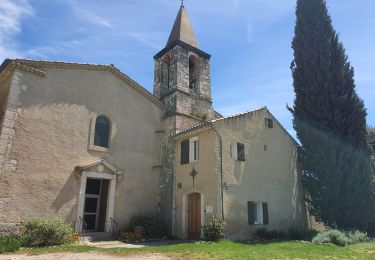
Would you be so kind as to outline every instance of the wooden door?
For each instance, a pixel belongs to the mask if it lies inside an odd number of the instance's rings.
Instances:
[[[199,240],[201,236],[201,195],[198,193],[194,193],[188,196],[188,239],[193,240]]]

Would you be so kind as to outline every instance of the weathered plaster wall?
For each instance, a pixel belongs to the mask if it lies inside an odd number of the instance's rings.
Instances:
[[[212,131],[208,130],[197,134],[193,134],[187,137],[179,139],[176,143],[176,180],[175,184],[176,188],[176,200],[175,204],[176,224],[176,235],[181,238],[187,239],[188,234],[187,231],[187,223],[188,219],[187,215],[188,207],[187,199],[190,194],[197,192],[201,194],[201,204],[202,202],[201,214],[202,218],[201,223],[202,227],[213,215],[220,215],[220,177],[218,169],[218,164],[217,157],[215,153],[215,147],[218,139]],[[180,164],[181,152],[181,141],[186,140],[193,137],[199,137],[199,161],[194,163],[183,165]],[[190,174],[194,166],[198,174],[195,179],[193,188],[193,179]],[[207,206],[213,209],[212,213],[204,212]],[[179,182],[181,184],[181,188],[176,187]]]
[[[236,117],[218,121],[215,126],[223,137],[223,162],[224,182],[228,183],[229,187],[224,193],[224,207],[227,237],[235,240],[249,238],[256,229],[264,227],[270,230],[283,230],[293,227],[301,227],[306,225],[306,219],[300,170],[298,169],[297,156],[297,147],[293,140],[266,109],[262,109],[255,112]],[[269,225],[249,225],[247,201],[262,202],[268,202]],[[237,142],[243,143],[245,147],[246,162],[235,161],[231,158],[230,145]],[[265,123],[265,117],[274,119],[274,128],[266,128]]]
[[[159,169],[152,167],[160,164],[161,135],[155,132],[161,129],[162,108],[153,103],[110,72],[76,69],[41,68],[48,73],[44,78],[24,71],[16,71],[12,84],[6,115],[12,124],[11,131],[4,127],[2,136],[5,130],[15,137],[8,140],[7,161],[14,166],[9,168],[6,162],[0,176],[0,205],[3,213],[2,223],[16,223],[25,218],[46,216],[53,217],[60,216],[73,224],[76,220],[76,215],[79,180],[74,171],[75,166],[93,162],[98,159],[103,158],[125,172],[124,178],[117,183],[114,218],[123,227],[133,215],[145,213],[155,213],[159,188]],[[94,114],[104,114],[110,119],[112,129],[109,153],[88,150],[91,120]]]
[[[228,183],[228,189],[224,191],[224,214],[226,225],[225,234],[226,238],[237,240],[249,239],[256,229],[264,227],[270,230],[283,230],[293,227],[306,227],[306,213],[304,204],[300,170],[298,169],[296,145],[293,140],[275,120],[273,129],[265,127],[265,117],[270,118],[274,117],[265,109],[254,112],[223,120],[215,121],[214,126],[223,138],[223,182]],[[188,218],[185,209],[183,195],[193,191],[197,191],[207,196],[203,206],[214,206],[214,214],[221,216],[220,175],[220,148],[217,136],[212,130],[209,129],[190,134],[184,137],[178,137],[176,144],[176,183],[181,182],[182,188],[176,190],[176,214],[178,222],[176,228],[178,236],[186,238],[187,227],[178,221]],[[200,143],[200,160],[194,165],[199,174],[195,182],[196,189],[192,190],[192,179],[190,175],[193,165],[180,165],[180,141],[198,136]],[[268,202],[269,225],[248,225],[247,201],[262,202]],[[231,158],[230,145],[237,142],[245,144],[245,162],[236,161]],[[204,221],[208,220],[210,216],[204,215]]]

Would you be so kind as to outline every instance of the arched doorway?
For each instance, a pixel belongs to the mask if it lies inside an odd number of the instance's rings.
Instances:
[[[201,236],[201,197],[200,193],[193,193],[188,196],[188,239],[193,240],[199,240]]]

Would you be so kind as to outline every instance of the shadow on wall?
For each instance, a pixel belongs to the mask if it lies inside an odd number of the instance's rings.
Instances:
[[[306,210],[304,207],[305,204],[304,199],[304,191],[302,181],[302,176],[300,170],[300,166],[298,162],[298,148],[294,148],[293,151],[293,156],[292,156],[290,172],[292,173],[292,180],[294,183],[293,191],[292,206],[292,213],[295,220],[298,216],[302,216],[302,223],[300,223],[304,228],[308,228],[308,224]]]
[[[52,205],[52,208],[56,211],[54,212],[59,213],[61,209],[62,208],[66,209],[70,208],[70,211],[68,215],[64,214],[67,218],[66,220],[73,223],[75,221],[77,212],[77,208],[79,191],[79,185],[80,179],[76,175],[75,171],[73,171],[70,175],[60,192],[54,201]],[[67,203],[71,204],[67,207],[66,205]],[[74,200],[74,202],[71,201]]]

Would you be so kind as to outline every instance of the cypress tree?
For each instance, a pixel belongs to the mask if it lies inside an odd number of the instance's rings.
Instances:
[[[304,180],[310,212],[319,220],[330,226],[347,229],[353,228],[366,229],[371,217],[374,208],[373,197],[369,166],[369,154],[366,137],[366,118],[367,114],[363,102],[355,92],[354,71],[347,58],[344,47],[332,25],[331,17],[328,12],[325,0],[297,0],[295,35],[292,44],[294,52],[294,59],[291,66],[293,77],[293,83],[296,96],[293,108],[289,108],[294,117],[293,124],[301,144],[300,153],[300,159],[304,172]]]
[[[375,128],[369,128],[368,131],[368,143],[370,150],[372,154],[372,156],[375,156]]]

